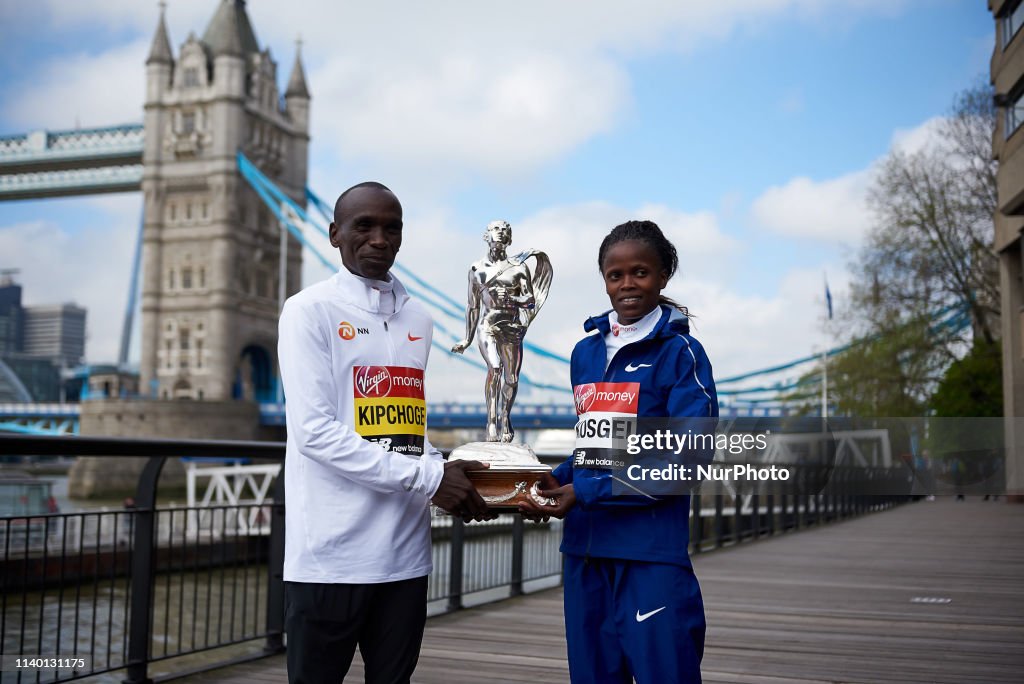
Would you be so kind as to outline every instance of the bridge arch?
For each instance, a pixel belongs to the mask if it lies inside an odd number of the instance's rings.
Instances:
[[[174,384],[172,390],[174,399],[191,399],[195,398],[193,394],[192,385],[185,378],[180,378]]]
[[[260,402],[274,402],[277,398],[277,367],[275,355],[268,350],[268,346],[260,343],[250,343],[243,346],[237,357],[235,376],[232,388],[232,398]]]

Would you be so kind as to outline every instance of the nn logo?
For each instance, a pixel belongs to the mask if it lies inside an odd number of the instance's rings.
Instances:
[[[370,332],[368,328],[357,328],[347,321],[344,321],[339,324],[338,333],[340,338],[344,340],[350,340],[356,337],[357,334],[369,334]]]

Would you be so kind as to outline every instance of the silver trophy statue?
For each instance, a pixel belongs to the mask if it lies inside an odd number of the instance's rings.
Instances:
[[[514,507],[521,496],[531,496],[540,503],[548,503],[536,495],[536,483],[540,474],[551,469],[541,464],[528,445],[511,444],[514,436],[511,413],[517,392],[523,353],[523,342],[528,328],[547,299],[552,277],[551,262],[544,252],[528,250],[511,257],[506,255],[511,239],[511,225],[505,221],[493,221],[487,227],[483,237],[488,244],[487,256],[471,264],[468,277],[468,296],[465,339],[453,346],[452,352],[463,353],[475,338],[488,370],[485,385],[485,396],[487,412],[486,441],[468,444],[456,449],[449,458],[478,460],[490,463],[490,469],[480,472],[480,479],[471,477],[484,499],[495,507]],[[527,262],[534,260],[532,271]]]

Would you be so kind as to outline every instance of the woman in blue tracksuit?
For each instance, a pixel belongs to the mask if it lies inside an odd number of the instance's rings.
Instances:
[[[676,250],[652,221],[631,221],[614,228],[599,248],[599,265],[613,310],[585,321],[586,336],[574,347],[570,374],[579,418],[575,453],[551,474],[542,493],[557,500],[553,507],[521,506],[523,514],[534,519],[549,515],[566,518],[561,550],[565,555],[565,616],[570,674],[573,683],[699,683],[705,626],[700,590],[687,553],[690,499],[685,490],[627,476],[639,474],[636,468],[624,469],[623,436],[638,419],[700,419],[696,432],[712,432],[718,408],[711,366],[702,347],[689,333],[686,310],[660,294],[679,265]],[[662,466],[674,457],[666,451]]]

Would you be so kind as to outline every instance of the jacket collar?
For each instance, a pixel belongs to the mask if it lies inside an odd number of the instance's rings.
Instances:
[[[658,337],[669,337],[679,334],[689,334],[688,318],[677,309],[660,303],[662,314],[654,329],[645,339],[652,339]],[[584,330],[589,333],[594,330],[600,331],[601,336],[607,335],[611,328],[609,318],[610,310],[599,315],[590,317],[584,323]]]
[[[339,270],[330,280],[344,302],[367,312],[380,315],[380,292],[369,286],[364,281],[353,274],[343,265]],[[395,307],[396,315],[409,299],[409,294],[402,282],[390,271],[389,276],[394,283]]]

